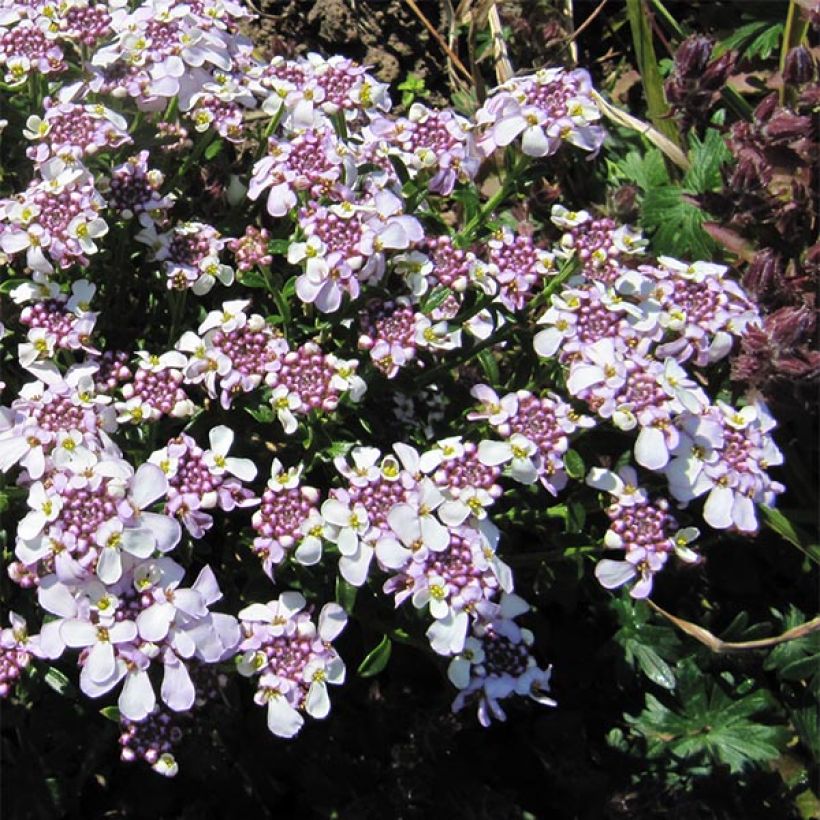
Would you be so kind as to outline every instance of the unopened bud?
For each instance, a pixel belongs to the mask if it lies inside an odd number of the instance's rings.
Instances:
[[[789,50],[787,54],[783,71],[783,79],[785,83],[792,85],[800,85],[810,82],[814,79],[815,71],[815,64],[813,56],[806,46],[798,46]]]

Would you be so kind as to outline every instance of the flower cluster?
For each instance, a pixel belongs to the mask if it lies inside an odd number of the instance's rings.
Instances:
[[[663,568],[669,555],[673,553],[688,564],[699,561],[697,554],[687,545],[700,535],[697,528],[676,529],[676,522],[669,512],[669,504],[663,499],[650,501],[647,492],[638,486],[637,473],[632,467],[623,467],[618,473],[598,468],[591,470],[586,479],[587,485],[608,492],[615,500],[606,510],[612,524],[604,537],[604,545],[609,549],[625,550],[624,560],[601,559],[596,566],[595,574],[600,583],[607,589],[614,589],[637,578],[638,582],[629,590],[633,598],[646,598],[651,591],[654,575]]]
[[[121,755],[173,776],[185,716],[212,696],[223,673],[252,678],[272,734],[287,739],[330,711],[328,684],[342,684],[346,666],[332,644],[347,624],[346,610],[317,593],[336,584],[340,595],[368,587],[374,603],[426,637],[459,692],[452,709],[476,705],[481,724],[505,717],[501,702],[517,694],[547,704],[550,675],[533,654],[533,635],[515,622],[529,607],[517,594],[500,528],[517,492],[544,493],[556,507],[607,492],[604,546],[624,556],[599,560],[595,575],[610,590],[634,581],[630,595],[645,598],[670,553],[692,563],[698,515],[712,528],[751,533],[759,526],[755,505],[771,505],[783,488],[768,472],[783,460],[771,436],[775,421],[756,398],[733,407],[708,395],[712,366],[765,333],[754,304],[723,265],[652,256],[639,230],[593,211],[554,205],[547,230],[489,218],[529,165],[570,144],[594,156],[604,142],[597,99],[585,70],[546,69],[505,82],[471,118],[418,103],[396,116],[387,89],[364,68],[343,57],[260,60],[239,28],[248,12],[233,0],[48,3],[7,1],[0,12],[0,65],[16,94],[29,95],[33,111],[21,106],[19,159],[32,168],[0,179],[0,249],[9,274],[10,306],[0,336],[6,404],[0,408],[0,473],[15,471],[16,487],[8,496],[18,517],[8,575],[43,615],[39,634],[29,637],[18,614],[0,634],[0,697],[8,697],[29,662],[76,657],[81,691],[93,698],[117,698]],[[583,461],[605,431],[627,438],[649,489],[639,487],[636,469],[587,469]],[[490,163],[507,170],[489,203],[476,187]],[[789,150],[808,150],[794,135],[800,125],[768,111]],[[230,614],[215,611],[228,549],[234,576],[223,584]],[[477,403],[464,414],[457,403],[469,393]],[[761,289],[774,259],[759,264]],[[680,528],[664,496],[679,503]],[[752,151],[751,134],[733,137]]]
[[[290,738],[298,733],[304,722],[301,711],[317,719],[326,718],[331,707],[326,684],[338,685],[344,682],[345,668],[343,661],[330,645],[345,627],[347,620],[344,610],[337,604],[326,604],[319,614],[317,626],[305,609],[307,602],[299,592],[289,591],[266,604],[254,603],[239,612],[242,631],[237,667],[240,673],[247,677],[258,675],[255,702],[267,706],[267,721],[270,731],[279,737]]]

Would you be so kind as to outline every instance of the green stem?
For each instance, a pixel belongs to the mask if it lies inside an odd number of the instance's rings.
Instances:
[[[784,30],[780,57],[779,68],[782,76],[784,71],[788,54],[792,49],[800,45],[804,40],[808,31],[808,22],[803,16],[796,0],[790,0]],[[783,81],[780,93],[780,100],[782,104],[793,103],[795,98],[795,89]]]
[[[679,148],[681,147],[680,135],[674,121],[669,118],[670,111],[665,97],[662,79],[658,65],[649,19],[649,15],[641,0],[627,0],[627,14],[631,30],[637,65],[646,97],[648,115],[655,128],[662,133]]]
[[[480,210],[468,223],[460,235],[462,243],[468,243],[477,229],[485,222],[487,218],[516,188],[520,177],[529,164],[530,159],[527,155],[519,154],[516,158],[512,168],[500,187],[488,200]]]
[[[752,106],[731,86],[726,85],[721,90],[721,97],[728,107],[739,117],[747,121],[751,121],[753,116]],[[660,0],[650,0],[663,22],[671,32],[682,41],[692,33],[684,24],[678,22]]]

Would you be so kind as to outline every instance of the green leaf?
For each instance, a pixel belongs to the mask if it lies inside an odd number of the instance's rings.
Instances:
[[[647,751],[650,757],[661,757],[668,754],[680,759],[710,759],[714,762],[727,765],[732,773],[738,773],[749,765],[766,763],[775,759],[782,753],[791,734],[785,726],[765,724],[757,717],[771,707],[772,697],[760,688],[742,697],[732,697],[712,678],[699,669],[691,658],[677,664],[678,689],[676,703],[669,706],[650,694],[646,694],[646,709],[636,717],[626,716],[626,720],[647,741]]]
[[[57,668],[50,666],[46,672],[44,677],[45,683],[57,693],[64,696],[74,696],[76,693],[76,688],[68,678]]]
[[[665,661],[650,647],[633,641],[631,645],[631,651],[641,670],[649,680],[667,690],[674,690],[676,683],[676,679],[673,671],[669,664]]]
[[[692,148],[689,154],[691,165],[684,178],[684,188],[691,193],[705,193],[720,188],[723,182],[720,170],[723,165],[731,160],[732,156],[721,134],[716,129],[708,129],[702,142],[697,136],[692,135]]]
[[[765,505],[758,505],[758,509],[765,524],[788,542],[802,551],[812,560],[816,563],[820,563],[820,548],[814,544],[807,544],[803,539],[795,526],[781,510]]]
[[[100,714],[107,719],[114,722],[119,723],[120,721],[120,712],[117,706],[111,705],[100,709]]]
[[[650,189],[644,196],[641,223],[648,231],[653,232],[652,241],[653,250],[658,253],[694,259],[703,259],[710,258],[716,250],[715,243],[701,227],[708,217],[697,205],[684,199],[684,192],[680,187],[668,185]]]
[[[712,56],[716,58],[729,51],[734,50],[739,50],[754,37],[767,28],[767,23],[761,20],[757,20],[746,24],[735,29],[731,34],[716,45]]]
[[[264,424],[273,423],[276,417],[271,407],[266,405],[262,405],[258,408],[246,408],[246,412],[256,420],[256,421]]]
[[[385,635],[376,647],[368,653],[359,666],[357,671],[360,676],[365,678],[374,676],[383,670],[386,666],[390,658],[392,650],[392,641]]]
[[[573,449],[570,449],[565,453],[563,461],[566,472],[569,477],[576,480],[582,480],[586,474],[586,467],[583,459],[579,453]]]
[[[330,458],[346,457],[351,450],[356,446],[355,442],[343,441],[338,441],[332,443],[325,451]]]
[[[484,373],[491,384],[498,384],[500,378],[499,373],[498,365],[494,356],[490,350],[485,348],[478,353],[477,359]]]
[[[206,160],[210,160],[216,157],[222,149],[224,145],[223,139],[216,139],[204,150],[204,157]]]
[[[22,278],[11,278],[0,283],[0,293],[5,294],[22,284],[30,283],[30,279]]]
[[[276,239],[268,242],[268,248],[270,254],[277,255],[286,256],[288,252],[291,242],[287,239]]]
[[[267,284],[263,276],[259,272],[252,270],[248,271],[240,272],[238,276],[239,283],[246,287],[265,289],[267,288]]]
[[[754,58],[758,57],[766,61],[777,50],[784,32],[784,23],[778,23],[761,32],[749,45],[746,49],[744,55],[748,58]]]
[[[452,295],[451,289],[443,285],[439,285],[426,294],[420,305],[421,310],[424,314],[429,315],[434,310],[446,301],[447,298]]]
[[[339,575],[336,580],[336,588],[335,593],[336,602],[350,615],[354,608],[358,592],[358,588],[350,584]]]
[[[631,152],[616,166],[619,174],[638,185],[644,191],[660,186],[670,184],[670,180],[661,150],[653,148],[643,154],[636,152]]]

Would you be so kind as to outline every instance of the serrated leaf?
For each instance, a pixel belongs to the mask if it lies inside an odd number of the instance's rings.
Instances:
[[[778,48],[784,31],[784,27],[783,23],[778,23],[761,32],[747,47],[744,54],[747,58],[754,58],[758,57],[764,60],[768,59]]]
[[[710,758],[715,762],[727,765],[732,773],[737,773],[750,764],[761,764],[775,759],[780,755],[791,735],[786,726],[766,724],[754,718],[772,705],[772,697],[765,691],[759,689],[742,697],[732,697],[690,659],[678,663],[677,672],[679,683],[677,700],[674,706],[668,706],[650,694],[646,694],[646,709],[636,717],[625,716],[627,720],[646,740],[649,755],[656,758],[669,753],[675,757],[691,759]]]
[[[120,721],[120,712],[117,706],[112,705],[101,708],[100,710],[100,714],[107,719],[114,722],[119,723]]]
[[[662,153],[657,149],[652,148],[643,155],[637,152],[630,152],[621,162],[618,166],[618,171],[628,180],[633,182],[645,191],[658,186],[668,185],[670,181]]]
[[[743,25],[734,30],[731,35],[720,41],[715,47],[712,55],[716,58],[731,50],[739,49],[764,30],[768,26],[765,21],[758,20]]]
[[[668,185],[651,189],[644,195],[641,223],[648,231],[653,232],[652,241],[653,249],[660,254],[664,254],[691,259],[706,259],[711,258],[716,249],[715,243],[702,227],[708,216],[699,207],[684,199],[685,192],[677,186]]]
[[[721,166],[731,159],[732,155],[720,133],[714,129],[708,129],[702,142],[696,135],[692,136],[692,148],[689,154],[691,169],[685,173],[683,187],[691,193],[703,193],[717,189],[722,186]]]
[[[569,477],[576,480],[582,480],[586,474],[586,467],[582,457],[575,449],[569,449],[565,454],[563,460],[566,472]]]
[[[390,658],[392,650],[392,641],[385,635],[376,647],[368,653],[359,666],[357,671],[360,676],[365,678],[374,676],[383,670],[386,666]]]

